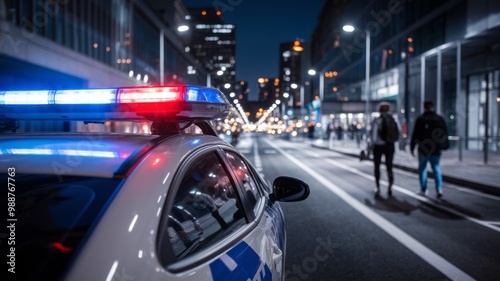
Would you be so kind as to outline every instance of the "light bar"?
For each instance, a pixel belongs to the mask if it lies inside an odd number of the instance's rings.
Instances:
[[[105,104],[128,103],[152,103],[174,101],[201,102],[220,103],[227,103],[224,97],[217,89],[188,86],[168,86],[164,87],[130,87],[114,89],[90,89],[68,90],[46,91],[10,91],[0,92],[0,104],[15,104],[19,105],[46,104]]]
[[[42,91],[0,91],[0,118],[8,118],[20,120],[56,120],[60,119],[69,120],[101,121],[108,120],[153,120],[169,118],[212,119],[228,113],[232,105],[218,89],[183,85],[171,85],[173,86],[135,87],[130,87],[95,89],[52,90]]]

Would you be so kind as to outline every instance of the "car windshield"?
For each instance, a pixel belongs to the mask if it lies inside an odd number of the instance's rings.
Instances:
[[[79,246],[97,221],[100,215],[120,185],[121,180],[105,178],[77,177],[65,177],[61,182],[57,176],[16,174],[14,180],[8,180],[15,185],[10,185],[9,198],[15,198],[15,200],[9,200],[10,205],[7,222],[8,226],[15,228],[10,234],[15,233],[15,238],[8,241],[9,245],[15,246],[14,251],[9,254],[14,257],[18,275],[22,275],[19,280],[59,280]],[[2,181],[7,183],[8,179],[3,176]]]

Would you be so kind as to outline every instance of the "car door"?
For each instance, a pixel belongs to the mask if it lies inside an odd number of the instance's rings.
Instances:
[[[165,267],[167,271],[182,280],[257,280],[272,280],[273,273],[268,265],[270,261],[267,253],[262,256],[262,246],[260,238],[265,234],[264,227],[255,219],[257,215],[262,216],[265,205],[262,194],[256,185],[249,191],[255,191],[254,198],[250,198],[245,193],[240,180],[235,178],[235,174],[224,155],[217,148],[205,148],[199,150],[191,155],[186,159],[177,173],[168,194],[165,208],[160,225],[157,246],[160,263]],[[251,201],[262,210],[256,212],[248,207]]]
[[[251,234],[247,236],[245,240],[255,251],[262,261],[261,267],[258,271],[260,276],[258,280],[282,280],[284,265],[285,240],[284,219],[282,211],[278,203],[270,203],[268,194],[269,189],[265,183],[245,157],[236,151],[228,150],[222,150],[228,162],[229,170],[233,172],[244,195],[243,201],[247,210],[250,210],[248,215],[252,220],[255,227]]]

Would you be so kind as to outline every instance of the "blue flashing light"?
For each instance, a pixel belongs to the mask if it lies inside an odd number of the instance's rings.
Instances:
[[[215,89],[211,88],[207,88],[195,87],[189,86],[191,87],[187,87],[186,94],[186,101],[198,102],[202,102],[219,103],[223,104],[227,102],[223,95],[221,95],[219,91]]]
[[[7,91],[5,92],[0,92],[0,104],[49,104],[49,97],[51,93],[50,91]]]

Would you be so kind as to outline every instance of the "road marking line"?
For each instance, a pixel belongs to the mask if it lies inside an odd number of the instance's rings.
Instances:
[[[415,193],[404,188],[394,184],[392,188],[398,191],[414,198],[432,205],[438,208],[470,221],[498,232],[500,232],[500,229],[490,223],[477,219],[468,216],[460,212],[435,203],[434,201],[424,196],[419,195]],[[365,178],[375,182],[374,176],[365,173],[357,169],[341,163],[337,161],[331,159],[325,158],[324,161],[328,162],[333,165]],[[380,181],[383,185],[388,185],[388,182],[382,179]],[[313,153],[306,151],[304,152],[313,156]]]
[[[455,184],[450,183],[446,183],[446,187],[467,193],[472,194],[497,201],[500,201],[500,197],[473,190],[469,188],[460,187]],[[396,173],[415,178],[418,178],[418,175],[414,173],[399,169],[395,168],[394,171]],[[328,150],[331,154],[344,156],[345,155],[341,153],[334,150]],[[369,161],[362,162],[366,165],[374,167],[373,166],[373,162]],[[385,170],[386,169],[384,165],[381,165],[381,168]],[[300,145],[305,146],[305,144],[297,143]],[[308,153],[314,153],[309,151],[304,151]],[[316,158],[318,154],[311,154],[312,156],[316,155]],[[317,148],[318,149],[324,150],[325,149]]]
[[[262,178],[265,178],[265,176],[263,172],[263,168],[262,163],[260,156],[258,152],[258,144],[256,140],[253,144],[254,160],[254,166],[256,170]]]
[[[395,239],[439,271],[448,277],[453,280],[474,280],[473,278],[446,260],[406,233],[386,219],[363,204],[336,185],[294,157],[287,153],[277,146],[268,140],[263,140],[269,145],[274,148],[283,155],[318,181],[344,201]]]

